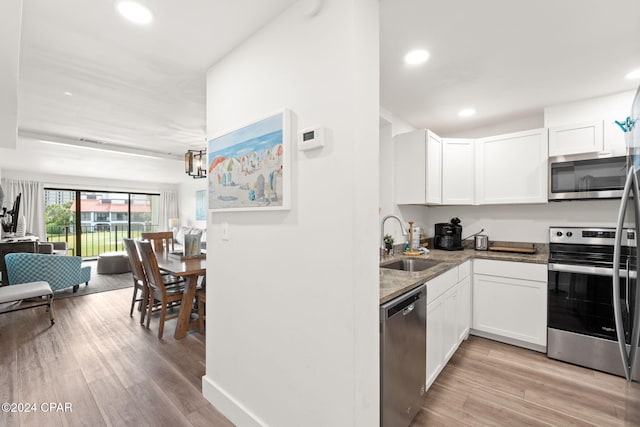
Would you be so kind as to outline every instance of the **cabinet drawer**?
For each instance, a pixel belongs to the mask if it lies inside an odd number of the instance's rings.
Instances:
[[[485,260],[475,259],[473,267],[474,274],[478,274],[495,276],[516,278],[526,280],[547,282],[547,264],[539,264],[507,261]]]
[[[458,266],[458,281],[461,281],[467,277],[470,276],[471,272],[471,261],[469,260],[467,261],[466,261],[462,264]]]
[[[443,294],[457,283],[458,279],[458,271],[457,267],[455,267],[438,276],[433,279],[426,282],[427,288],[427,304],[433,301]]]

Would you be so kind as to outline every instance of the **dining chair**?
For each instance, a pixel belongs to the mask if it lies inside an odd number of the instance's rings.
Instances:
[[[129,259],[133,281],[133,293],[130,310],[130,317],[133,317],[133,310],[136,302],[139,302],[139,309],[141,312],[140,323],[143,324],[146,310],[146,302],[148,300],[146,279],[136,246],[134,240],[129,238],[124,238],[123,243]],[[138,298],[138,292],[142,293],[141,297]],[[142,308],[143,302],[145,306],[144,309]]]
[[[139,309],[141,312],[140,323],[143,325],[147,309],[148,297],[148,287],[147,280],[138,250],[133,239],[128,238],[124,238],[123,242],[128,255],[134,284],[134,287],[130,311],[130,316],[133,317],[133,310],[136,302],[139,302]],[[185,282],[180,278],[166,274],[161,274],[163,284],[167,287],[184,286]],[[143,295],[138,298],[139,290]],[[154,306],[160,305],[154,300]]]
[[[200,283],[197,288],[196,297],[196,303],[198,315],[199,328],[199,332],[203,335],[205,331],[206,309],[206,275],[203,275]]]
[[[141,233],[142,240],[148,240],[152,242],[153,250],[157,252],[161,252],[165,251],[174,252],[174,237],[172,231],[167,231],[163,232],[145,232]]]
[[[205,322],[206,318],[205,314],[206,304],[206,289],[199,289],[196,294],[197,298],[198,315],[199,329],[199,334],[204,334],[205,330]]]
[[[134,242],[138,250],[145,275],[147,279],[148,292],[146,324],[146,327],[149,328],[153,305],[156,300],[160,306],[160,316],[158,334],[158,338],[162,339],[165,321],[179,317],[179,309],[184,309],[191,310],[191,307],[180,307],[176,314],[167,317],[167,308],[171,307],[174,308],[181,304],[184,288],[183,286],[166,286],[162,277],[158,265],[154,250],[150,241],[141,240]]]

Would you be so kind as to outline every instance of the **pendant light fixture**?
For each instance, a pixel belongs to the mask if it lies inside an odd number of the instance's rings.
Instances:
[[[195,179],[206,178],[207,174],[206,169],[206,150],[188,150],[185,154],[185,173]]]

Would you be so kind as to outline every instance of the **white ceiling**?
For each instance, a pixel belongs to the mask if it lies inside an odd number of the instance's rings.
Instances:
[[[640,0],[541,0],[528,2],[507,0],[381,0],[381,106],[417,127],[428,127],[443,135],[540,114],[545,106],[634,89],[640,82],[625,81],[623,75],[640,65]],[[295,1],[291,0],[191,0],[182,3],[172,0],[144,0],[156,18],[150,26],[140,28],[122,19],[115,10],[114,0],[24,0],[19,83],[19,128],[22,134],[33,133],[50,135],[57,140],[91,140],[180,155],[188,148],[205,147],[205,72],[211,65]],[[136,180],[178,183],[185,178],[180,161],[173,160],[156,161],[117,154],[44,145],[33,138],[20,138],[17,150],[0,152],[0,168],[29,169],[64,175],[111,177],[134,170]],[[409,68],[401,61],[405,53],[416,46],[431,51],[431,58],[424,66]],[[457,117],[458,110],[473,105],[479,113],[468,120]]]
[[[139,0],[153,12],[154,22],[147,26],[137,26],[125,20],[116,12],[114,0],[24,0],[19,78],[19,115],[18,124],[21,135],[34,133],[53,136],[57,140],[77,141],[83,139],[114,145],[133,146],[153,151],[183,155],[187,148],[205,148],[205,96],[206,70],[227,53],[291,4],[295,0],[190,0],[186,2],[171,0]],[[128,159],[124,155],[81,150],[67,161],[54,149],[43,147],[47,151],[53,151],[52,157],[38,162],[48,164],[46,171],[53,173],[114,177],[114,169],[123,168]],[[174,161],[174,168],[148,173],[136,171],[135,179],[166,182],[177,182],[185,177],[182,162]],[[73,161],[73,157],[82,159],[90,156],[99,158],[104,162],[96,170],[94,162]],[[0,165],[14,170],[17,165],[7,164],[9,158],[20,153],[6,153]],[[36,140],[21,138],[22,149],[37,144]],[[140,159],[128,164],[140,165]]]
[[[381,8],[381,106],[417,127],[427,127],[444,136],[466,130],[542,114],[542,109],[546,106],[615,93],[636,88],[640,82],[625,80],[624,75],[640,66],[640,0],[545,0],[525,1],[503,0],[458,0],[454,1],[422,0],[382,0]],[[403,61],[404,53],[415,48],[424,48],[432,54],[425,65],[417,67],[406,66]],[[467,106],[474,106],[477,111],[475,116],[465,119],[458,117],[457,113]]]

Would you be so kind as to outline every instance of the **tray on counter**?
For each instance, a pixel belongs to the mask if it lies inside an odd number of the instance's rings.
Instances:
[[[488,249],[489,251],[502,252],[518,253],[525,254],[534,254],[537,252],[535,247],[524,247],[504,246],[490,246]]]

